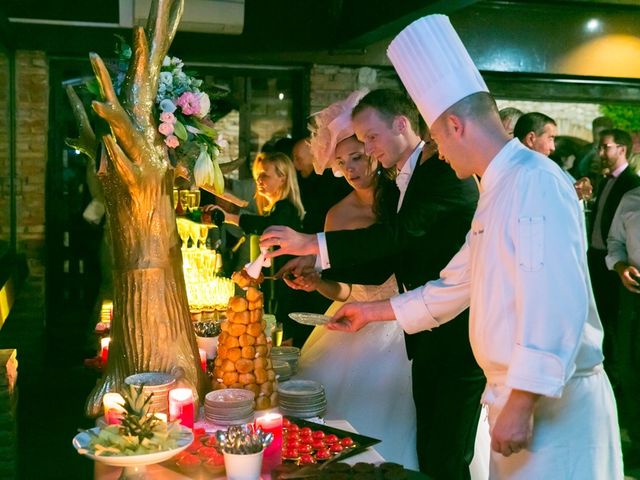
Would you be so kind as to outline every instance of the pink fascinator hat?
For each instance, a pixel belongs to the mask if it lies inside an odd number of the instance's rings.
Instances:
[[[310,125],[311,136],[309,143],[310,149],[314,158],[313,163],[315,171],[320,176],[328,166],[332,166],[335,155],[335,149],[337,144],[341,141],[354,135],[354,131],[351,121],[351,114],[353,109],[368,92],[367,89],[353,91],[346,99],[334,103],[317,113],[313,114],[315,121],[315,126]],[[337,172],[334,168],[334,174]]]

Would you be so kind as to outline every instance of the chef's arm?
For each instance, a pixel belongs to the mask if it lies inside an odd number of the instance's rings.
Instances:
[[[454,318],[469,307],[470,297],[470,273],[469,269],[470,249],[466,241],[463,246],[440,273],[440,278],[429,282],[424,286],[391,298],[390,303],[395,317],[405,332],[410,334],[433,329]]]

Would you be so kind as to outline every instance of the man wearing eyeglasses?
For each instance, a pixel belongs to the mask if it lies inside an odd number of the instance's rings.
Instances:
[[[616,366],[616,340],[615,336],[619,294],[617,274],[607,269],[605,258],[607,254],[607,240],[615,212],[623,195],[628,191],[640,185],[640,177],[634,175],[628,165],[628,156],[631,151],[632,142],[629,133],[618,129],[602,130],[597,150],[601,160],[602,171],[606,176],[599,186],[597,197],[592,212],[593,217],[590,222],[588,259],[593,291],[599,315],[603,325],[605,334],[603,348],[605,359],[604,364],[614,386],[616,387],[618,374]],[[616,391],[619,403],[622,392]],[[624,420],[624,411],[620,417]]]

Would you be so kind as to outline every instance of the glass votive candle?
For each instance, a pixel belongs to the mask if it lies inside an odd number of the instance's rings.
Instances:
[[[199,354],[201,367],[204,372],[208,371],[207,370],[207,353],[204,349],[200,348],[199,349]]]
[[[110,337],[104,337],[100,339],[101,349],[101,354],[100,354],[102,365],[106,364],[108,357],[110,341],[111,341]]]
[[[255,419],[255,427],[260,429],[266,433],[273,433],[273,441],[265,448],[262,469],[263,473],[270,472],[274,467],[282,462],[281,455],[283,439],[283,416],[276,413],[270,413],[260,416]]]
[[[169,412],[170,420],[173,421],[180,420],[182,425],[189,428],[193,428],[195,417],[195,409],[193,393],[190,388],[177,388],[169,391]]]
[[[125,399],[118,393],[111,392],[104,394],[103,399],[104,416],[105,422],[109,425],[121,423],[122,415],[127,412],[124,408]]]

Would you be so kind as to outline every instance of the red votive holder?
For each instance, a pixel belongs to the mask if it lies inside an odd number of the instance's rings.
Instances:
[[[270,472],[276,466],[282,462],[281,454],[282,450],[283,436],[283,419],[282,415],[275,413],[268,413],[255,419],[255,427],[260,429],[266,433],[273,433],[273,440],[270,445],[267,446],[264,452],[262,471],[263,473]]]
[[[100,355],[102,364],[104,365],[107,363],[109,350],[110,341],[111,341],[110,337],[103,337],[100,342],[101,344],[101,353]]]
[[[190,388],[177,388],[169,391],[169,412],[170,420],[173,421],[180,420],[182,425],[189,428],[193,428],[195,417],[195,409],[193,393]]]
[[[199,349],[199,354],[201,367],[204,372],[208,371],[207,370],[207,354],[205,350],[203,349]]]
[[[109,425],[116,424],[120,424],[123,415],[126,411],[124,407],[124,398],[118,393],[111,392],[104,394],[103,399],[104,416],[105,422]]]

